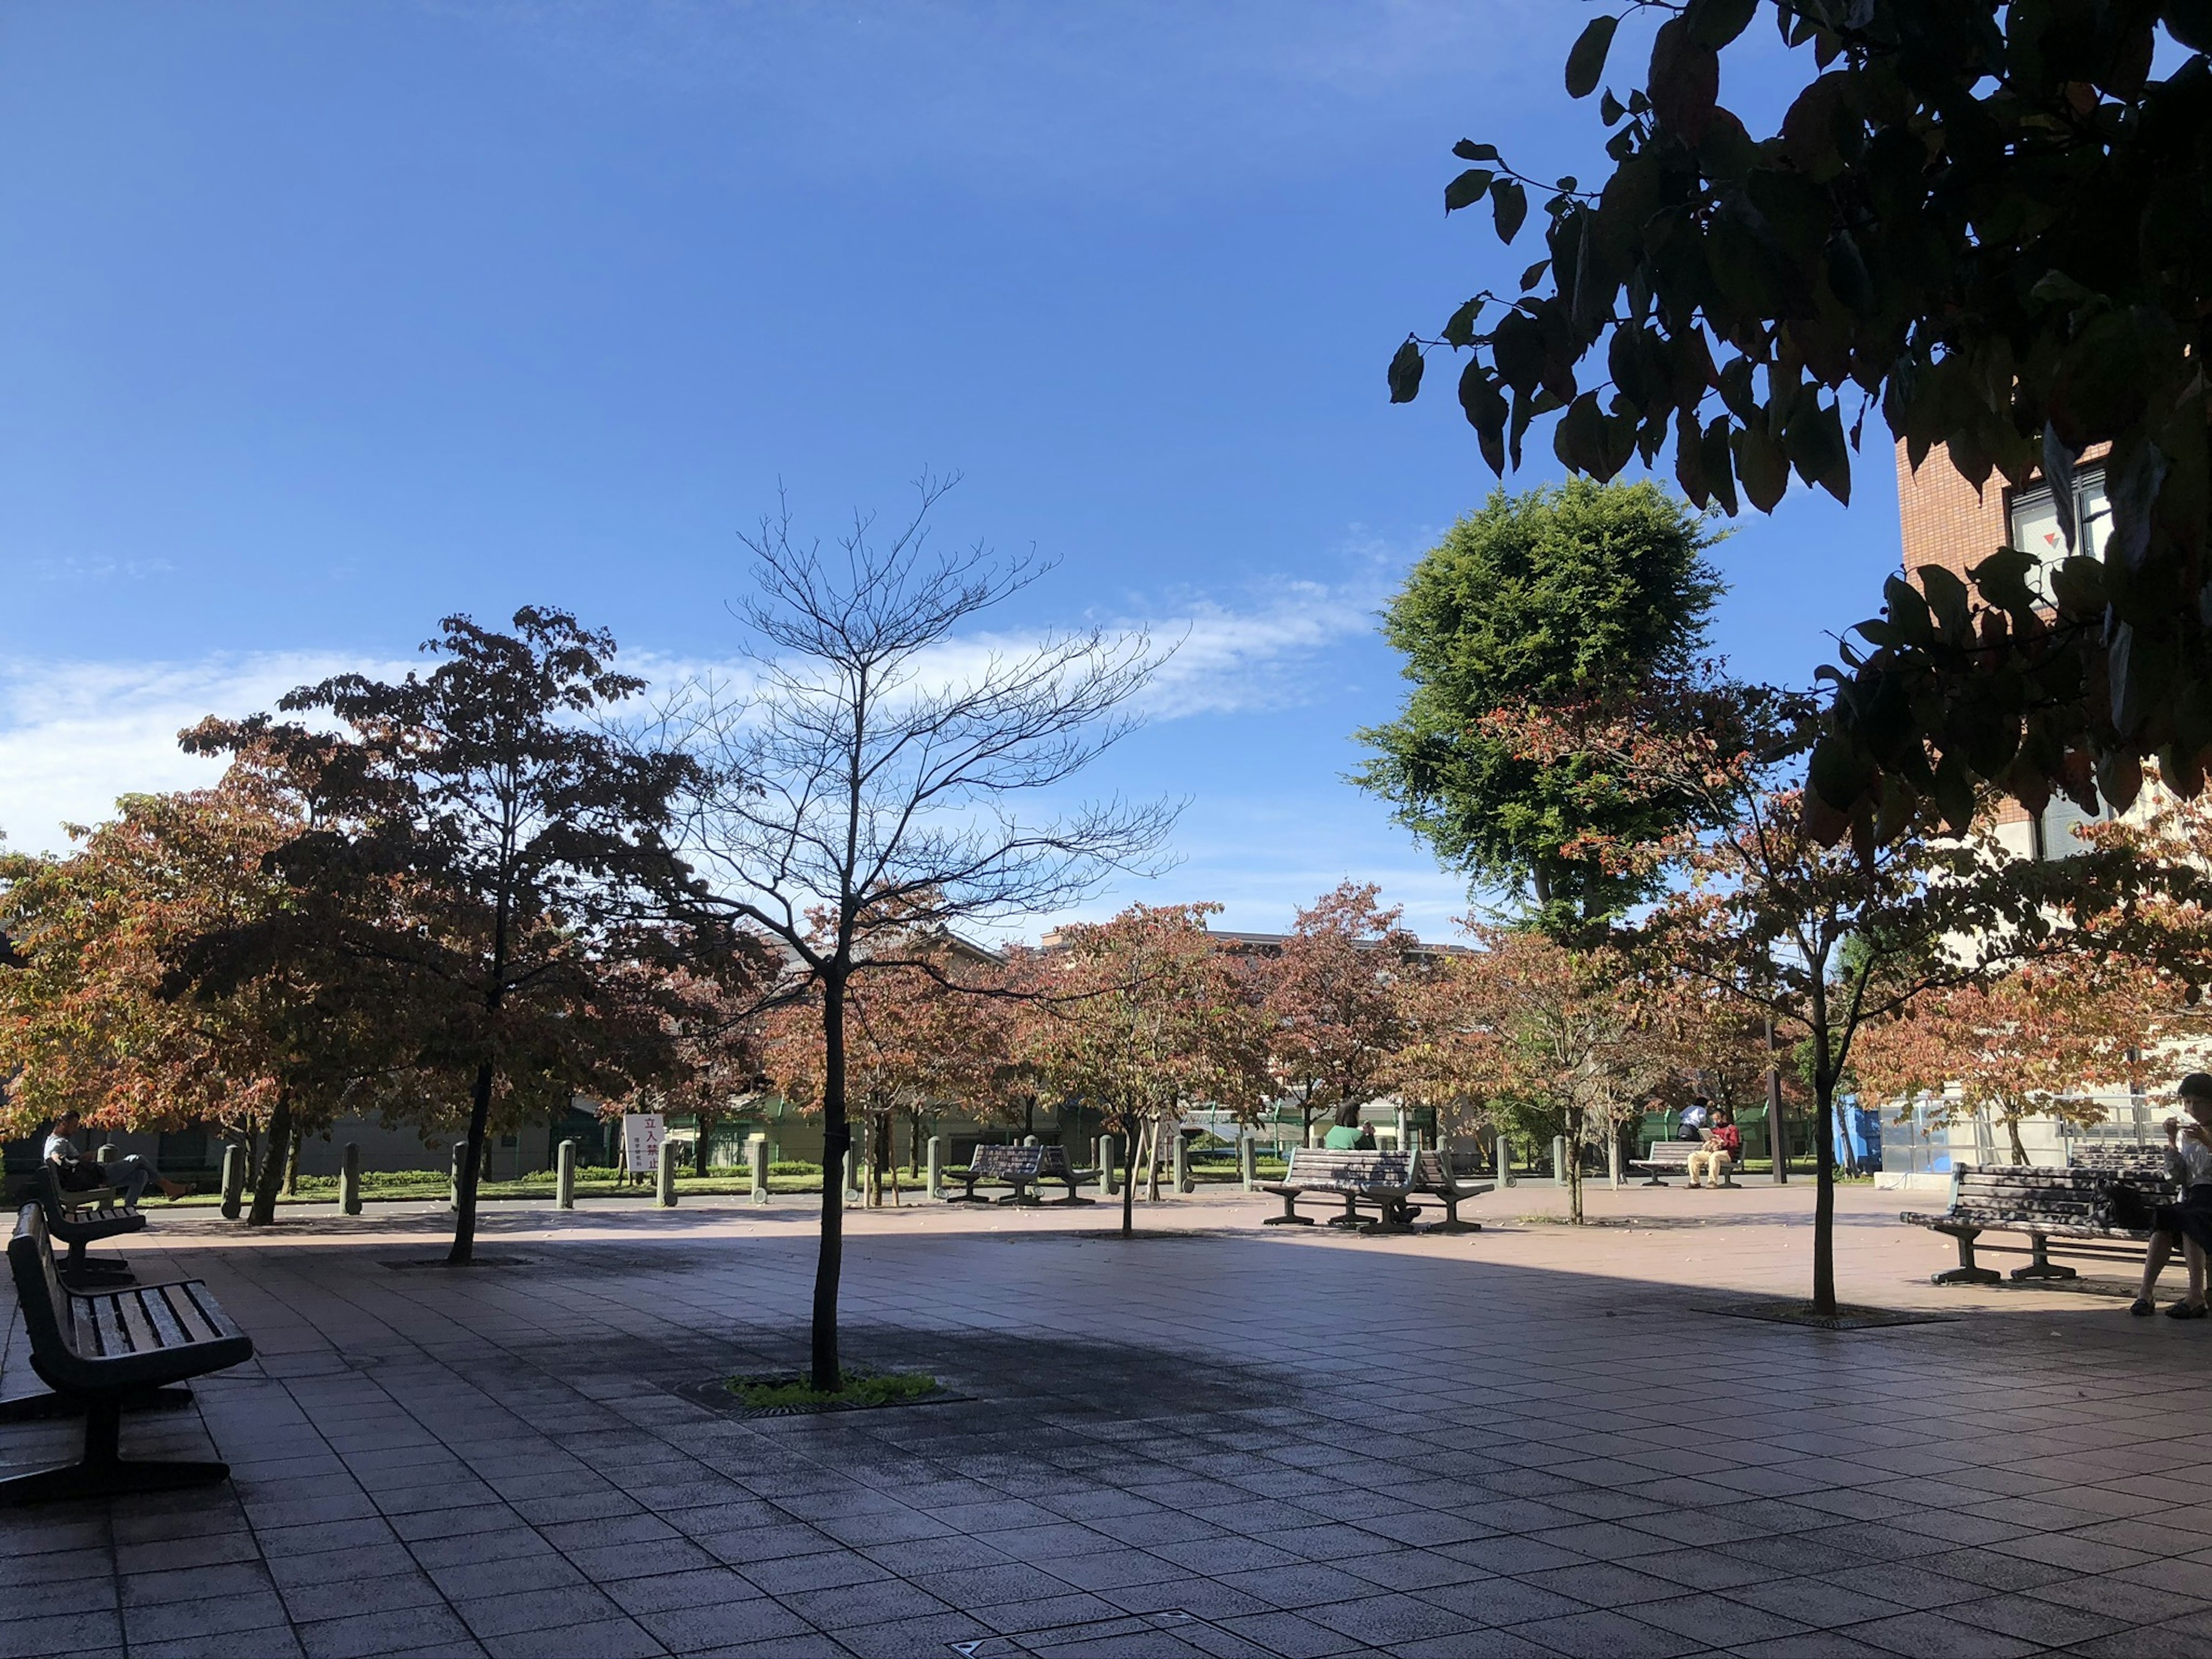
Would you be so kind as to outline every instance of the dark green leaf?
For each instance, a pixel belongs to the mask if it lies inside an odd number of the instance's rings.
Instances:
[[[1718,63],[1714,50],[1692,40],[1685,19],[1678,16],[1662,25],[1656,33],[1647,84],[1659,121],[1694,146],[1702,136],[1715,108],[1718,88]]]
[[[1447,214],[1468,206],[1482,199],[1488,192],[1495,175],[1492,171],[1482,168],[1473,168],[1461,173],[1447,185],[1444,199]]]
[[[1496,230],[1502,242],[1510,244],[1526,218],[1528,209],[1526,192],[1518,182],[1500,178],[1489,186]],[[1523,287],[1531,286],[1524,278]]]
[[[1604,470],[1607,443],[1606,420],[1594,393],[1585,392],[1576,398],[1554,428],[1554,453],[1562,464],[1573,471],[1595,476]]]
[[[1470,161],[1497,161],[1500,154],[1495,145],[1463,138],[1453,146],[1453,154],[1458,158]]]
[[[1692,38],[1701,46],[1717,51],[1729,45],[1747,27],[1756,13],[1760,0],[1691,0],[1684,14]]]
[[[1501,477],[1505,470],[1504,433],[1509,413],[1508,402],[1478,359],[1468,362],[1462,372],[1458,388],[1460,402],[1467,419],[1475,428],[1486,463]]]
[[[1601,95],[1601,115],[1604,124],[1610,126],[1620,120],[1626,112],[1626,109],[1608,89]]]
[[[1412,401],[1418,394],[1425,366],[1422,352],[1417,341],[1409,337],[1398,349],[1389,365],[1388,380],[1391,403],[1395,404]]]
[[[1781,444],[1769,434],[1765,422],[1756,422],[1735,433],[1730,442],[1737,476],[1751,504],[1760,512],[1771,512],[1786,493],[1790,468],[1789,459]]]
[[[1702,441],[1702,471],[1709,487],[1727,514],[1733,517],[1741,510],[1733,469],[1729,421],[1725,416],[1717,416],[1706,427]]]
[[[1520,276],[1520,287],[1524,290],[1532,289],[1548,267],[1550,261],[1548,258],[1536,261],[1524,270]]]
[[[1620,19],[1613,15],[1601,15],[1587,25],[1577,40],[1567,58],[1565,76],[1565,88],[1571,97],[1581,99],[1597,88]]]
[[[1463,303],[1448,320],[1443,331],[1443,339],[1454,348],[1465,349],[1473,343],[1477,322],[1486,301],[1482,296],[1476,296]]]

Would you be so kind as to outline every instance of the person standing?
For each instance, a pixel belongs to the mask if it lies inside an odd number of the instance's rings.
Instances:
[[[2157,1207],[2140,1291],[2130,1311],[2139,1317],[2155,1311],[2154,1291],[2157,1279],[2178,1243],[2183,1249],[2189,1279],[2186,1296],[2166,1309],[2168,1316],[2181,1319],[2207,1318],[2207,1261],[2212,1252],[2212,1073],[2197,1072],[2183,1078],[2177,1091],[2186,1118],[2169,1118],[2165,1125],[2168,1171],[2180,1189],[2179,1202]]]

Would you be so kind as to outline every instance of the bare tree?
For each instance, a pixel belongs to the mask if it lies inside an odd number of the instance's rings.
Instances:
[[[893,967],[939,970],[902,943],[932,930],[1058,911],[1094,894],[1115,872],[1152,873],[1177,811],[1172,804],[1109,801],[1055,810],[1048,797],[1134,724],[1128,705],[1164,659],[1143,634],[1050,633],[1018,649],[962,638],[963,626],[1033,583],[1050,568],[1033,556],[997,561],[981,544],[941,554],[930,545],[929,514],[954,479],[923,477],[915,511],[887,537],[864,514],[831,550],[795,536],[787,507],[747,538],[758,591],[738,609],[749,630],[750,679],[696,678],[660,708],[657,740],[678,745],[697,763],[703,780],[689,805],[681,839],[709,904],[728,919],[766,930],[793,955],[796,993],[820,1000],[825,1146],[821,1243],[812,1308],[811,1387],[827,1392],[842,1387],[836,1322],[842,1259],[842,1185],[835,1172],[849,1147],[844,1019],[854,975]]]

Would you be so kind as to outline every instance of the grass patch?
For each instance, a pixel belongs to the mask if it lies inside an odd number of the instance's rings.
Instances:
[[[936,1377],[918,1373],[844,1371],[842,1389],[834,1392],[817,1391],[800,1376],[731,1376],[722,1385],[750,1411],[793,1412],[854,1409],[902,1404],[937,1393],[940,1386]]]

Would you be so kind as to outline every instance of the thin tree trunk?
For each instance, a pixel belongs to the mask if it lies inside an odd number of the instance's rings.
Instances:
[[[453,1240],[447,1259],[449,1265],[467,1265],[472,1261],[477,1207],[477,1188],[480,1181],[495,1071],[494,1061],[489,1055],[480,1061],[474,1080],[459,1194]]]
[[[842,1389],[837,1326],[842,1241],[842,1162],[853,1142],[847,1111],[844,975],[841,969],[823,975],[824,1088],[824,1172],[820,1242],[811,1310],[810,1385],[817,1392],[835,1393]]]
[[[1116,1138],[1121,1142],[1123,1176],[1121,1185],[1122,1214],[1121,1233],[1124,1237],[1133,1237],[1133,1207],[1136,1168],[1135,1155],[1138,1134],[1128,1127],[1125,1119],[1122,1133]]]
[[[286,1158],[283,1182],[283,1193],[286,1197],[296,1197],[298,1193],[299,1169],[305,1134],[304,1122],[295,1121],[289,1139],[289,1148]]]
[[[1582,1123],[1580,1111],[1571,1109],[1567,1115],[1567,1133],[1562,1151],[1569,1187],[1571,1224],[1581,1226],[1584,1220],[1583,1180],[1579,1153]]]
[[[2021,1118],[2017,1108],[2008,1105],[2002,1115],[2009,1141],[2014,1163],[2017,1165],[2026,1165],[2030,1162],[2021,1133]]]
[[[708,1109],[694,1114],[699,1130],[695,1155],[695,1176],[703,1178],[708,1175],[712,1163],[711,1149],[716,1115]]]
[[[1146,1198],[1148,1202],[1159,1202],[1160,1127],[1157,1120],[1147,1125],[1146,1142]]]
[[[283,1176],[285,1152],[291,1144],[293,1121],[290,1091],[280,1090],[270,1119],[265,1149],[257,1172],[251,1206],[246,1218],[249,1225],[271,1225]]]

